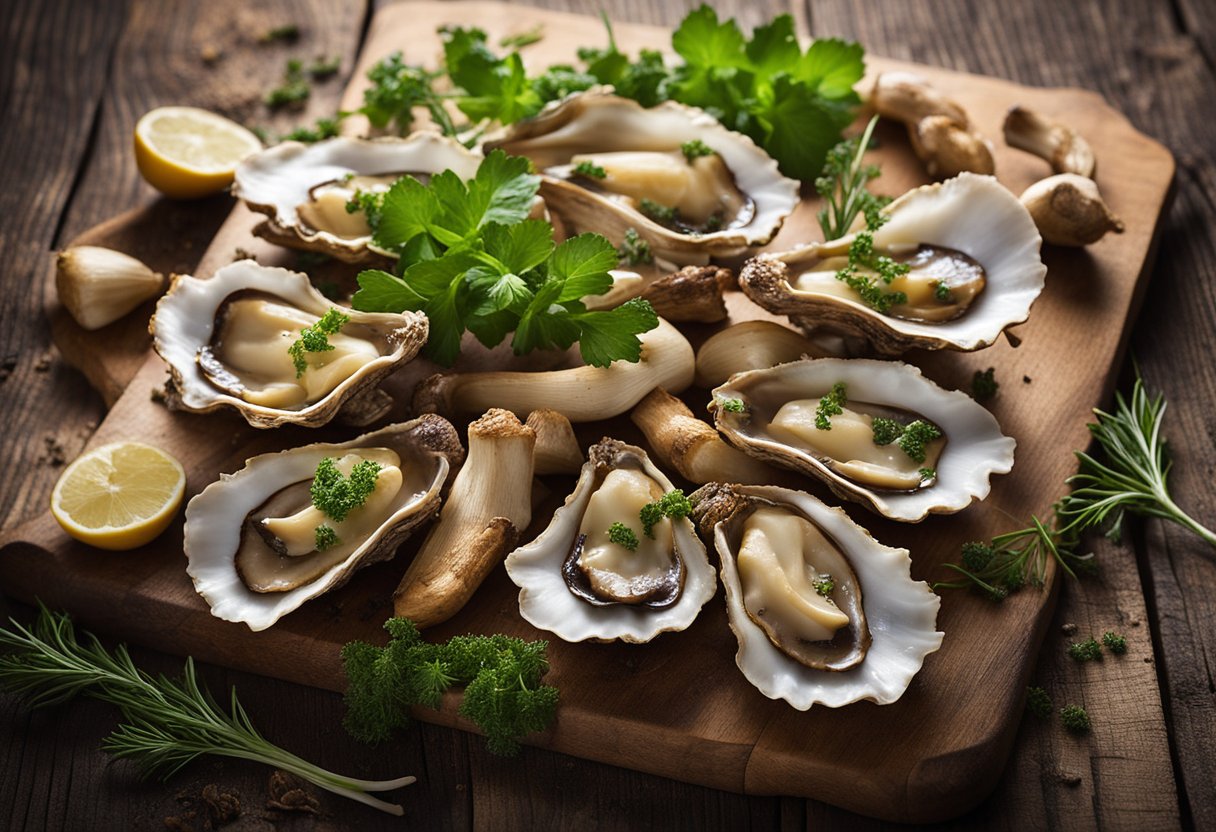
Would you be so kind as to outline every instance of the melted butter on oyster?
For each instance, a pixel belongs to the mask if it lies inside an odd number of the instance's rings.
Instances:
[[[909,272],[884,285],[884,292],[903,292],[907,298],[907,303],[892,306],[887,313],[890,317],[919,322],[938,323],[952,320],[963,314],[985,287],[986,277],[983,265],[961,251],[930,245],[921,245],[910,251],[885,251],[894,261],[910,266]],[[796,291],[841,297],[861,302],[859,294],[835,275],[849,264],[847,256],[834,256],[818,261],[813,269],[798,274],[792,286]],[[860,267],[857,275],[878,280],[875,272]]]
[[[567,585],[576,596],[591,603],[644,604],[651,607],[668,606],[678,598],[683,578],[680,558],[675,555],[673,526],[670,519],[664,517],[652,527],[652,536],[637,534],[638,545],[634,551],[609,539],[609,529],[616,521],[632,520],[625,524],[636,530],[641,508],[663,497],[664,492],[661,486],[642,471],[634,468],[615,468],[609,472],[591,496],[580,524],[575,546],[563,569]]]
[[[350,176],[317,185],[309,190],[309,200],[297,206],[296,212],[305,231],[313,233],[323,231],[342,239],[356,239],[371,236],[372,230],[363,211],[348,211],[347,205],[359,191],[378,193],[387,191],[400,175],[395,174]]]
[[[876,488],[907,491],[920,487],[925,480],[920,469],[934,469],[945,444],[944,436],[925,444],[923,461],[914,460],[895,441],[881,446],[875,442],[874,420],[877,415],[904,423],[912,421],[905,414],[868,412],[869,406],[863,403],[842,406],[842,412],[830,417],[830,430],[821,430],[815,422],[820,399],[800,399],[783,403],[772,419],[769,429],[775,437],[794,445],[801,444],[827,460],[831,468],[841,475],[859,483]]]
[[[701,233],[742,226],[751,221],[755,211],[753,202],[740,191],[731,172],[719,154],[713,153],[687,160],[681,151],[633,151],[575,154],[568,165],[547,168],[546,173],[559,178],[567,179],[589,189],[610,194],[626,205],[676,230]],[[671,219],[655,216],[645,209],[644,200],[676,211]],[[581,164],[602,169],[605,175],[601,178],[579,175],[578,168]]]
[[[371,329],[357,324],[346,324],[341,331],[327,337],[332,350],[304,353],[309,368],[298,376],[288,349],[300,336],[300,330],[313,325],[319,320],[319,316],[268,297],[246,296],[227,301],[221,310],[213,341],[199,350],[198,362],[208,380],[217,387],[253,404],[281,409],[292,408],[320,400],[364,366],[380,357],[383,351]]]

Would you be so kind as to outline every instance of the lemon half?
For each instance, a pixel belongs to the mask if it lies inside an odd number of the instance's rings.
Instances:
[[[59,478],[51,495],[51,512],[67,533],[77,540],[103,549],[125,550],[144,545],[163,532],[172,520],[181,504],[185,485],[185,473],[177,460],[158,448],[138,442],[118,442],[90,450],[71,463]]]
[[[262,149],[261,143],[251,131],[222,116],[199,108],[173,106],[154,109],[143,116],[136,125],[134,139],[136,162],[141,174],[148,183],[167,196],[180,199],[198,198],[220,192],[231,184],[237,164],[248,155]]]

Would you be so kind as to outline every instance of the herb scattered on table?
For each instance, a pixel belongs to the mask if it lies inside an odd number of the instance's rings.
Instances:
[[[287,24],[274,27],[262,33],[258,38],[258,43],[267,44],[279,42],[294,43],[299,40],[301,32],[298,24]]]
[[[499,40],[499,45],[501,48],[517,50],[536,43],[542,40],[544,36],[543,27],[542,23],[537,25],[526,31],[513,35],[504,37]]]
[[[1113,654],[1118,655],[1122,655],[1126,653],[1128,649],[1126,639],[1123,635],[1108,631],[1102,635],[1102,644]]]
[[[443,692],[455,685],[466,686],[459,712],[477,724],[486,735],[490,752],[511,756],[519,751],[519,740],[528,734],[545,729],[554,717],[559,696],[556,688],[539,683],[548,669],[546,641],[529,642],[503,635],[455,637],[442,644],[427,643],[408,619],[394,618],[384,624],[391,638],[385,648],[359,641],[348,643],[341,652],[348,681],[346,728],[355,738],[368,743],[382,742],[409,723],[409,707],[416,705],[438,708]]]
[[[973,376],[971,386],[971,397],[978,402],[983,402],[989,400],[995,396],[1000,386],[995,379],[995,368],[991,367],[982,371],[976,370]]]
[[[82,694],[120,707],[123,721],[103,742],[102,747],[115,757],[132,759],[146,776],[158,774],[167,779],[199,755],[210,754],[256,761],[291,773],[319,787],[398,816],[404,812],[400,806],[372,797],[368,792],[388,791],[414,783],[414,776],[384,781],[368,781],[343,777],[323,769],[267,741],[258,732],[232,690],[230,710],[222,710],[197,679],[192,659],[187,657],[182,680],[155,677],[135,667],[124,644],[109,652],[93,634],[85,633],[78,639],[69,615],[51,612],[40,604],[38,617],[29,629],[10,619],[12,629],[0,629],[0,645],[10,651],[0,657],[0,686],[25,697],[33,707],[59,704]]]
[[[647,504],[640,510],[639,515],[643,525],[643,533],[650,538],[654,539],[653,528],[664,518],[678,519],[689,516],[692,512],[692,505],[681,489],[673,489],[665,494],[658,500]]]
[[[301,377],[308,369],[306,353],[317,353],[331,351],[335,349],[328,341],[329,336],[337,333],[351,318],[336,308],[330,308],[316,323],[300,330],[300,338],[296,339],[288,348],[288,353],[292,359],[297,378]]]
[[[1102,649],[1101,644],[1096,640],[1091,638],[1081,642],[1074,642],[1069,646],[1067,651],[1070,657],[1079,662],[1098,661],[1102,660]]]
[[[322,81],[330,78],[334,76],[340,71],[341,65],[341,58],[337,56],[331,58],[327,58],[323,56],[318,56],[312,63],[307,66],[306,71],[307,75],[315,81]]]
[[[449,170],[431,177],[426,186],[410,176],[400,178],[386,193],[364,197],[376,245],[398,254],[398,275],[376,269],[360,272],[352,306],[363,311],[399,312],[407,309],[425,311],[431,324],[425,355],[448,366],[458,357],[462,333],[468,329],[486,347],[494,347],[512,333],[511,345],[516,354],[551,348],[566,349],[577,341],[584,362],[602,368],[618,360],[637,362],[641,356],[640,334],[658,326],[658,318],[647,300],[636,298],[610,310],[588,311],[581,298],[607,293],[614,283],[609,271],[619,265],[619,253],[605,237],[587,232],[555,245],[550,223],[527,217],[540,184],[528,160],[495,150],[483,160],[474,178],[466,182]]]
[[[1061,720],[1065,728],[1075,734],[1083,734],[1088,732],[1091,727],[1090,719],[1085,709],[1078,705],[1068,705],[1060,709]]]
[[[287,61],[285,75],[282,84],[267,93],[264,100],[266,105],[272,109],[278,109],[288,107],[301,107],[311,94],[311,90],[301,62],[297,59],[291,59]]]
[[[1041,719],[1045,719],[1051,715],[1053,709],[1053,705],[1050,697],[1043,687],[1028,687],[1027,692],[1026,705],[1026,709],[1035,716]]]

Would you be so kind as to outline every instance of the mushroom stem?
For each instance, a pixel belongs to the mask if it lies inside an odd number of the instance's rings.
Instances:
[[[519,534],[531,521],[531,487],[535,433],[508,411],[493,408],[469,426],[467,461],[455,478],[450,493],[433,528],[394,592],[394,615],[411,619],[420,629],[444,622],[458,612],[516,542]]]
[[[1071,173],[1092,179],[1096,166],[1095,156],[1088,142],[1072,128],[1062,123],[1051,120],[1033,111],[1019,105],[1011,108],[1007,113],[1003,128],[1005,142],[1013,147],[1032,153],[1050,163],[1055,174]]]
[[[1108,232],[1123,233],[1123,222],[1109,210],[1093,180],[1076,174],[1066,173],[1049,177],[1033,184],[1020,197],[1021,203],[1026,207],[1045,241],[1056,245],[1078,247],[1096,242]]]
[[[545,372],[498,372],[437,374],[421,382],[415,391],[413,405],[417,412],[476,412],[492,407],[502,407],[519,415],[539,409],[553,407],[573,422],[596,421],[613,417],[628,410],[658,385],[679,392],[691,385],[694,371],[694,355],[691,346],[681,333],[667,321],[660,319],[659,327],[638,336],[642,346],[641,359],[635,363],[616,361],[606,368],[588,366]]]
[[[697,353],[695,382],[699,387],[713,388],[723,383],[734,373],[755,369],[763,369],[804,357],[829,357],[829,353],[802,335],[773,321],[755,320],[733,325],[717,333],[706,340]]]
[[[990,145],[973,127],[964,109],[932,86],[922,77],[907,72],[886,72],[878,76],[869,101],[879,115],[902,122],[907,127],[914,152],[925,163],[928,173],[935,178],[948,178],[965,171],[991,175],[995,168]]]
[[[729,269],[712,266],[687,266],[648,285],[641,293],[641,297],[649,301],[657,313],[664,318],[671,321],[712,323],[725,320],[728,316],[723,296],[723,289],[733,282],[733,276]]]
[[[674,468],[685,478],[698,485],[713,481],[753,484],[769,484],[787,478],[769,466],[726,444],[713,427],[695,417],[683,402],[659,387],[645,397],[632,411],[630,418],[645,435],[648,443],[662,462]]]
[[[534,453],[534,473],[538,475],[559,474],[578,474],[585,460],[569,420],[558,411],[548,408],[533,411],[527,418],[526,425],[535,432],[536,438]]]

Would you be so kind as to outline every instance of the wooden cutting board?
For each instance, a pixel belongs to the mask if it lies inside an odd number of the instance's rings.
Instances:
[[[812,797],[884,819],[924,822],[956,816],[980,801],[992,788],[1010,751],[1028,678],[1055,600],[1054,569],[1044,590],[1027,589],[998,606],[966,592],[945,592],[938,623],[946,638],[898,704],[798,711],[763,697],[738,673],[720,592],[689,630],[639,646],[550,642],[551,682],[562,690],[555,726],[528,741],[546,748],[730,791]],[[1031,89],[1003,81],[871,58],[865,89],[879,70],[912,67],[962,103],[995,146],[999,179],[1016,193],[1048,173],[1045,162],[1002,145],[999,131],[1005,110],[1016,102],[1066,120],[1089,138],[1099,159],[1098,184],[1128,230],[1084,250],[1045,249],[1048,282],[1027,323],[1017,328],[1018,348],[1006,341],[975,355],[915,353],[905,357],[945,387],[966,388],[974,370],[995,366],[1002,389],[990,408],[1019,445],[1014,473],[996,479],[990,499],[961,513],[911,526],[884,521],[853,505],[848,512],[884,543],[911,549],[915,579],[945,579],[941,563],[957,558],[960,543],[1021,527],[1032,512],[1045,518],[1075,465],[1071,450],[1086,446],[1089,411],[1108,397],[1143,290],[1174,168],[1172,157],[1094,94],[1074,89]],[[390,596],[420,539],[408,541],[395,560],[366,569],[340,590],[312,602],[261,634],[212,618],[184,572],[181,519],[154,543],[129,553],[99,552],[70,540],[47,513],[0,538],[0,582],[7,594],[68,609],[89,627],[171,652],[332,690],[344,687],[338,650],[349,639],[383,640],[380,624],[391,612]],[[348,429],[254,431],[236,416],[169,413],[152,398],[165,379],[163,363],[147,351],[146,309],[94,334],[81,331],[47,293],[56,344],[113,405],[90,445],[133,437],[171,450],[186,466],[188,498],[256,453],[354,434]],[[497,38],[542,25],[545,38],[522,53],[532,69],[573,59],[574,46],[604,42],[598,19],[504,4],[432,2],[389,6],[376,14],[356,79],[376,60],[400,48],[410,62],[431,62],[441,49],[434,30],[443,23],[478,25]],[[429,633],[436,640],[467,631],[545,638],[518,615],[515,588],[499,569],[457,618]],[[166,246],[154,205],[91,230],[79,241],[119,247],[167,271],[182,254]],[[195,272],[207,276],[244,250],[268,265],[295,265],[296,256],[252,236],[258,217],[238,206],[216,235]],[[893,195],[926,181],[900,127],[883,124],[875,157],[884,167],[876,188]],[[669,47],[668,31],[623,23],[615,31],[622,50]],[[820,237],[809,200],[783,228],[774,249]],[[421,360],[387,382],[398,403],[392,417],[406,419],[413,382],[435,369]],[[571,486],[570,479],[549,479],[530,534],[542,529]],[[579,427],[588,444],[604,434],[641,442],[627,418]],[[459,367],[515,366],[509,352],[471,347]],[[470,729],[455,713],[455,694],[438,711],[418,710],[424,720]],[[728,299],[733,321],[768,316],[735,293]],[[529,370],[565,365],[568,355],[530,357]],[[708,392],[692,389],[684,398],[701,413]],[[359,106],[362,80],[347,91],[344,109]],[[807,480],[804,489],[834,504],[826,490]],[[326,280],[348,280],[350,273],[334,266]],[[710,329],[690,326],[688,336],[698,343]]]

